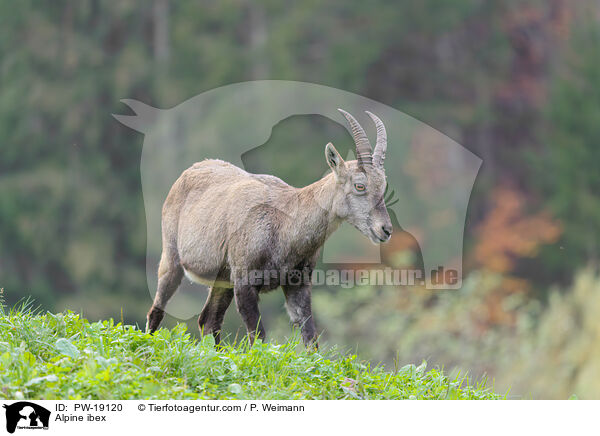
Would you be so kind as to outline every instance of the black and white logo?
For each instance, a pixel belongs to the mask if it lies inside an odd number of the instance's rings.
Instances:
[[[16,429],[48,429],[50,416],[51,412],[45,408],[34,403],[25,401],[21,401],[8,405],[4,405],[6,416],[6,428],[9,433],[14,433]]]

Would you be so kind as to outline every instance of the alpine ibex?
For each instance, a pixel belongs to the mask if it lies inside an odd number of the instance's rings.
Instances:
[[[392,225],[384,200],[386,178],[383,166],[387,147],[387,136],[383,122],[374,114],[367,112],[376,125],[377,137],[374,152],[364,130],[352,115],[339,109],[348,121],[355,144],[357,160],[345,162],[330,142],[325,147],[326,160],[332,172],[305,188],[293,188],[275,176],[251,174],[229,163],[218,160],[204,160],[185,170],[171,188],[162,209],[162,254],[158,271],[158,288],[153,304],[147,315],[147,330],[154,333],[164,316],[165,306],[178,287],[184,274],[193,281],[211,285],[208,297],[198,320],[202,334],[212,333],[218,343],[225,313],[233,298],[252,342],[256,334],[263,340],[265,335],[258,308],[259,293],[268,291],[282,285],[288,313],[293,324],[300,326],[304,345],[316,344],[316,331],[311,309],[311,274],[323,243],[342,221],[347,221],[375,243],[388,241],[392,232]],[[299,271],[309,272],[300,279],[291,277]],[[252,273],[270,271],[271,277]]]

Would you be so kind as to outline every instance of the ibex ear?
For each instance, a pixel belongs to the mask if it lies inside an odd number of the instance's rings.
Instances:
[[[337,180],[341,181],[345,180],[347,174],[347,170],[345,162],[335,148],[332,143],[328,143],[325,148],[325,154],[327,162],[329,166],[332,170],[335,175]]]

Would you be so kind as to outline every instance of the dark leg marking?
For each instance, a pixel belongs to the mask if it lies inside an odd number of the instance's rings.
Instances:
[[[198,319],[199,328],[202,335],[212,333],[215,339],[215,343],[217,346],[220,342],[220,333],[225,313],[233,298],[233,289],[212,287],[209,292],[206,302]]]
[[[165,311],[157,307],[152,306],[147,315],[147,322],[146,331],[152,333],[157,330],[161,322],[164,317]]]
[[[288,285],[283,287],[284,294],[286,299],[286,308],[293,325],[300,328],[303,341],[307,348],[314,347],[318,349],[316,329],[314,319],[312,315],[311,300],[311,286],[303,285],[296,286]]]
[[[264,327],[260,318],[260,314],[258,306],[258,291],[255,287],[247,285],[236,285],[234,291],[236,306],[246,327],[251,345],[253,343],[256,335],[257,337],[264,341],[266,334]]]

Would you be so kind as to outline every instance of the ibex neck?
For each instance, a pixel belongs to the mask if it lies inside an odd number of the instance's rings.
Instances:
[[[298,244],[298,248],[302,247],[309,251],[314,249],[315,251],[322,246],[325,241],[338,226],[340,221],[336,215],[334,209],[334,205],[336,190],[336,182],[333,174],[328,174],[323,178],[308,186],[296,190],[296,203],[297,207],[293,217],[293,224],[294,230],[292,234],[293,243]]]

